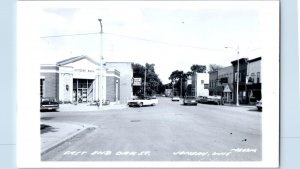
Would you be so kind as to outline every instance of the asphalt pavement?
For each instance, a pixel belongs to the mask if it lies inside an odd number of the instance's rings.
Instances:
[[[159,104],[155,106],[141,107],[116,109],[97,111],[76,111],[42,112],[42,119],[57,123],[73,122],[97,127],[77,135],[42,155],[42,161],[257,161],[262,159],[261,148],[262,143],[261,130],[261,112],[257,111],[254,106],[239,106],[241,107],[201,104],[194,106],[184,106],[181,102],[172,102],[170,98],[159,98]]]

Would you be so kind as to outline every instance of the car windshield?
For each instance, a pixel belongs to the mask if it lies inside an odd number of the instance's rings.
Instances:
[[[189,96],[187,97],[185,98],[187,99],[195,99],[195,97]]]
[[[42,98],[41,102],[43,103],[44,102],[56,102],[56,99],[54,98]]]

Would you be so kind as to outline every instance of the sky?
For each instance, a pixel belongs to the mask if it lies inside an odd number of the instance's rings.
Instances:
[[[39,40],[38,48],[43,54],[39,58],[42,64],[52,64],[65,59],[81,55],[86,55],[98,61],[102,53],[106,62],[132,62],[141,64],[150,63],[155,64],[155,69],[163,83],[169,83],[168,78],[172,71],[177,70],[189,71],[193,64],[207,65],[214,64],[225,66],[230,66],[232,61],[237,59],[237,48],[240,53],[239,57],[245,57],[250,59],[262,56],[260,41],[266,41],[263,31],[266,25],[261,23],[270,16],[266,16],[266,4],[259,2],[238,1],[234,2],[222,2],[218,1],[208,2],[187,1],[159,2],[144,1],[140,2],[133,1],[117,2],[104,1],[100,2],[70,2],[66,3],[58,2],[49,2],[19,5],[19,13],[22,19],[19,23],[29,25],[23,28],[23,32],[35,26],[35,35]],[[101,41],[99,17],[102,19],[103,32]],[[271,30],[273,25],[267,25]]]

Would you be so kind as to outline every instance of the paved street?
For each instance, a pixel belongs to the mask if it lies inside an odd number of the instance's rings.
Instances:
[[[47,153],[42,156],[42,160],[51,161],[208,161],[212,160],[219,161],[254,161],[261,160],[261,112],[256,111],[255,107],[241,107],[200,104],[196,106],[183,106],[182,101],[178,102],[172,102],[170,98],[159,98],[159,104],[155,106],[130,108],[126,108],[117,110],[106,110],[99,112],[95,111],[85,112],[41,112],[42,119],[46,121],[61,122],[74,122],[98,126],[98,128],[84,132]]]

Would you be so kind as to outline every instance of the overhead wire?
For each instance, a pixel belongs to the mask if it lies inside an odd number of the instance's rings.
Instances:
[[[106,32],[103,32],[103,34],[114,36],[131,39],[136,40],[144,41],[153,43],[157,43],[167,45],[173,46],[184,47],[192,48],[204,50],[217,51],[225,51],[221,49],[207,48],[196,46],[180,44],[169,42],[148,39],[137,37],[126,35],[119,34]],[[94,32],[92,33],[80,33],[74,34],[56,35],[45,36],[39,37],[42,39],[50,38],[67,37],[78,36],[93,35],[100,34],[100,32]]]

